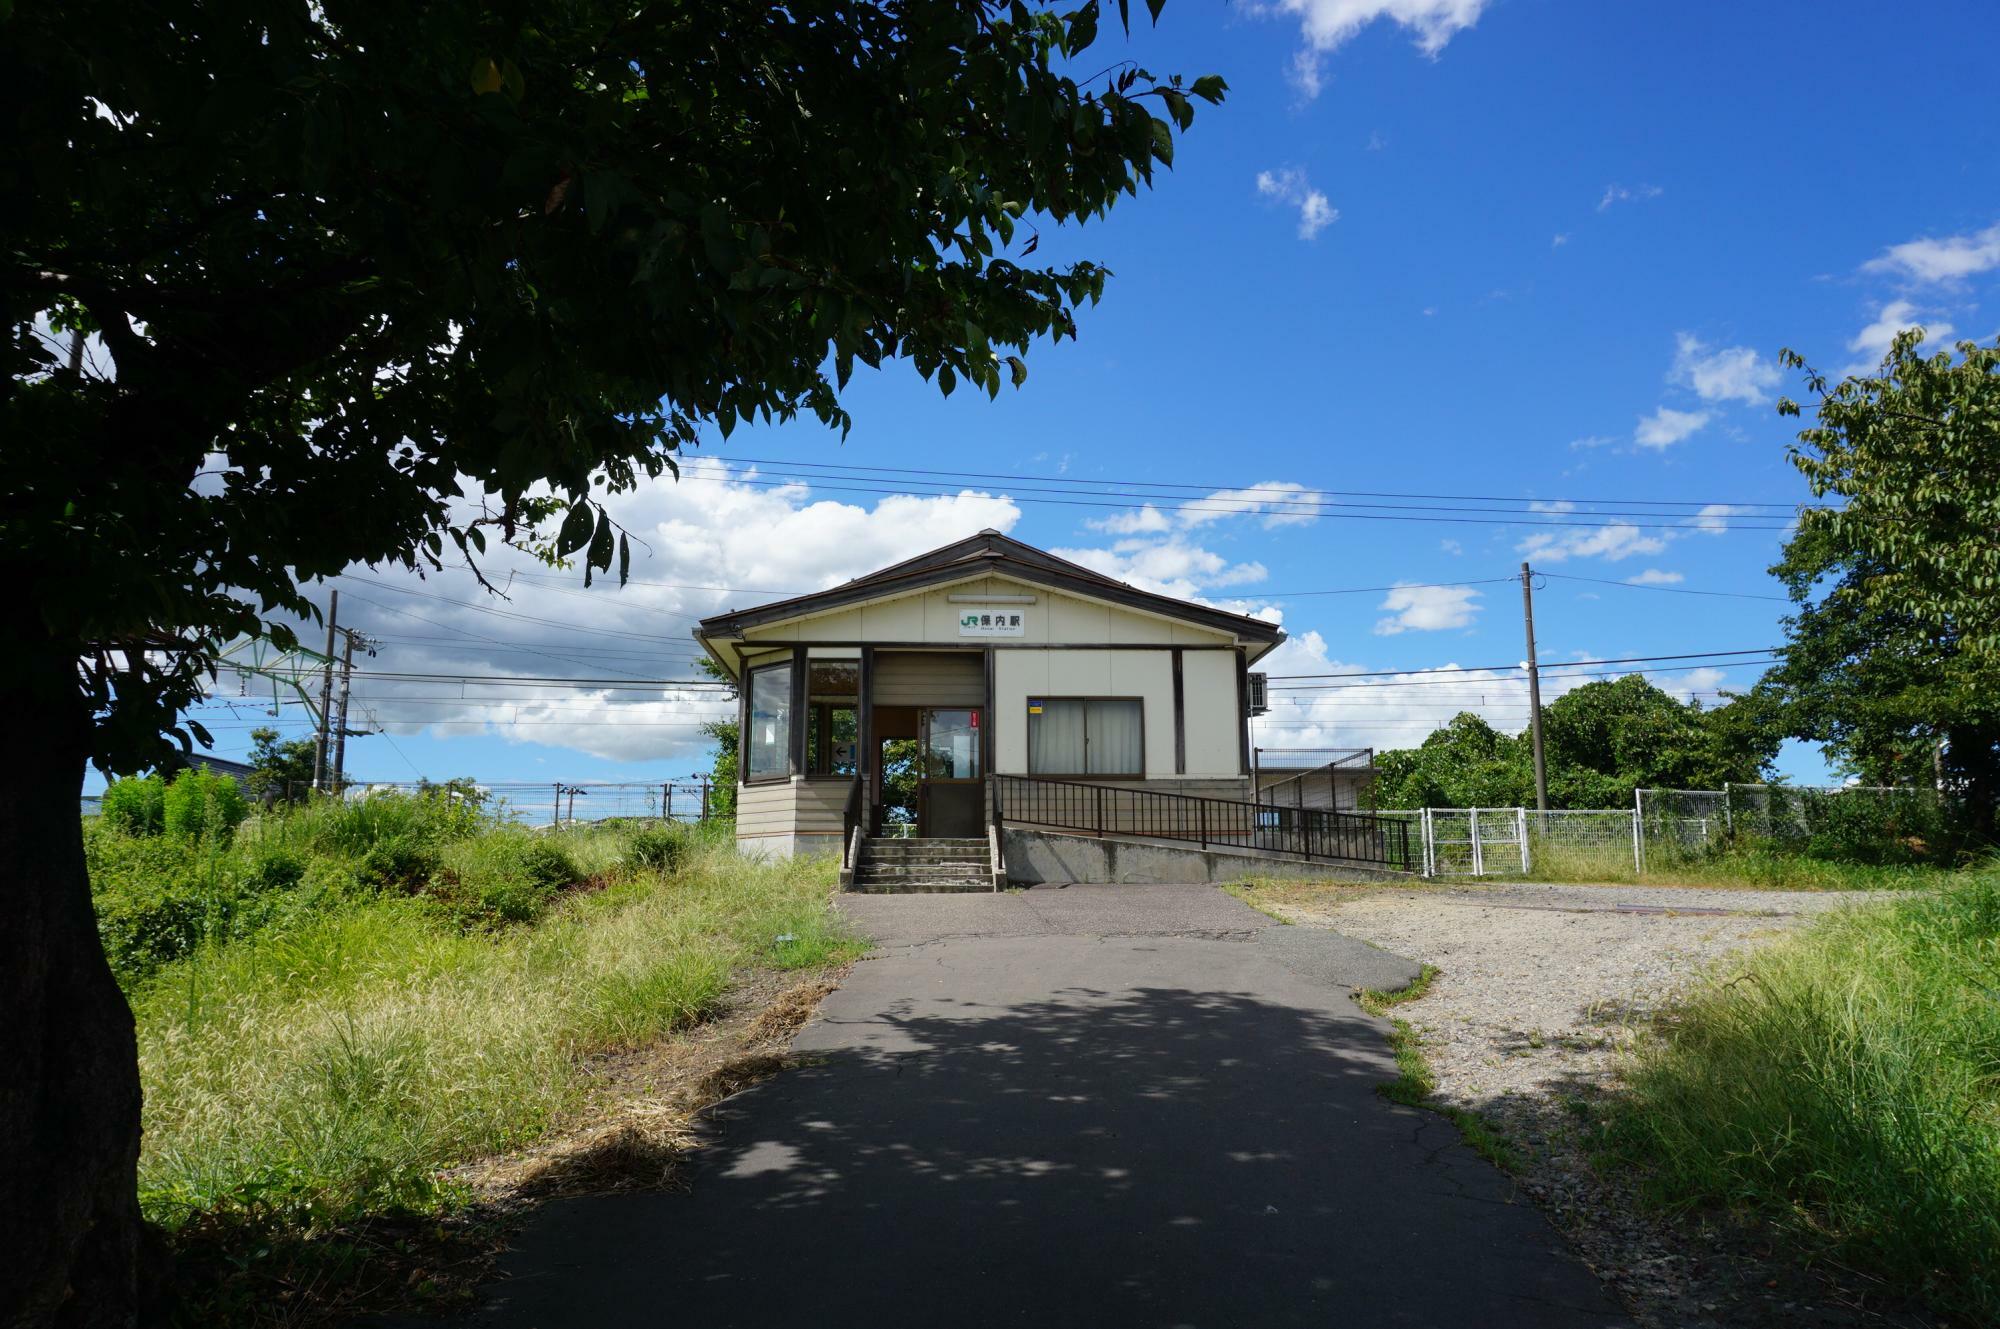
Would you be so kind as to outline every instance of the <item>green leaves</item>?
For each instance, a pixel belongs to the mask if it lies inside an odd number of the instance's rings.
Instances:
[[[10,327],[40,316],[105,336],[107,376],[71,375],[30,337],[3,344],[14,392],[0,403],[0,435],[9,439],[4,555],[31,599],[21,613],[72,659],[83,644],[176,637],[193,645],[130,676],[91,680],[101,757],[142,765],[177,709],[202,693],[206,642],[272,629],[311,608],[305,587],[358,561],[418,567],[485,558],[485,526],[537,556],[582,561],[585,578],[629,568],[629,540],[602,515],[603,498],[664,476],[676,451],[754,423],[809,417],[844,433],[855,366],[916,365],[945,392],[1024,385],[1029,347],[1078,333],[1078,309],[1102,296],[1106,273],[1087,259],[1036,264],[1041,222],[1097,218],[1172,162],[1198,102],[1220,100],[1222,79],[1159,77],[1098,47],[1103,5],[913,0],[894,6],[781,6],[738,0],[643,11],[609,0],[527,0],[507,12],[358,0],[334,21],[314,7],[279,7],[247,42],[235,11],[169,0],[160,23],[133,25],[104,0],[16,8],[0,66],[20,113],[0,149],[0,174],[38,181],[9,215],[9,251],[42,285],[8,297]],[[146,121],[141,135],[92,111],[94,102]],[[197,492],[191,480],[206,468],[225,477]]]

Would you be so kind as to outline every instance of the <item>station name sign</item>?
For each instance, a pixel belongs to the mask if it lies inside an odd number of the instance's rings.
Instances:
[[[970,638],[1012,637],[1016,638],[1025,636],[1025,613],[1018,609],[986,610],[965,609],[959,612],[959,636]]]

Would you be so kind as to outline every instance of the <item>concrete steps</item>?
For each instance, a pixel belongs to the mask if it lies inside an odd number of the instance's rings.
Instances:
[[[876,893],[935,893],[992,890],[992,869],[988,845],[985,839],[870,837],[863,842],[853,877],[852,890]]]

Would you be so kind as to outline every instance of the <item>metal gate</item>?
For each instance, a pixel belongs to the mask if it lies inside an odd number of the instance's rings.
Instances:
[[[1530,868],[1525,808],[1479,808],[1457,809],[1425,808],[1422,817],[1426,876],[1526,874]]]

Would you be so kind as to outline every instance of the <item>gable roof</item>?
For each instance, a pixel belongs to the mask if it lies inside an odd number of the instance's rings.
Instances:
[[[1277,644],[1285,635],[1277,626],[1260,619],[1149,592],[1061,558],[990,529],[823,591],[716,615],[701,621],[694,634],[701,639],[736,638],[753,628],[992,573],[1226,632],[1251,641]]]

